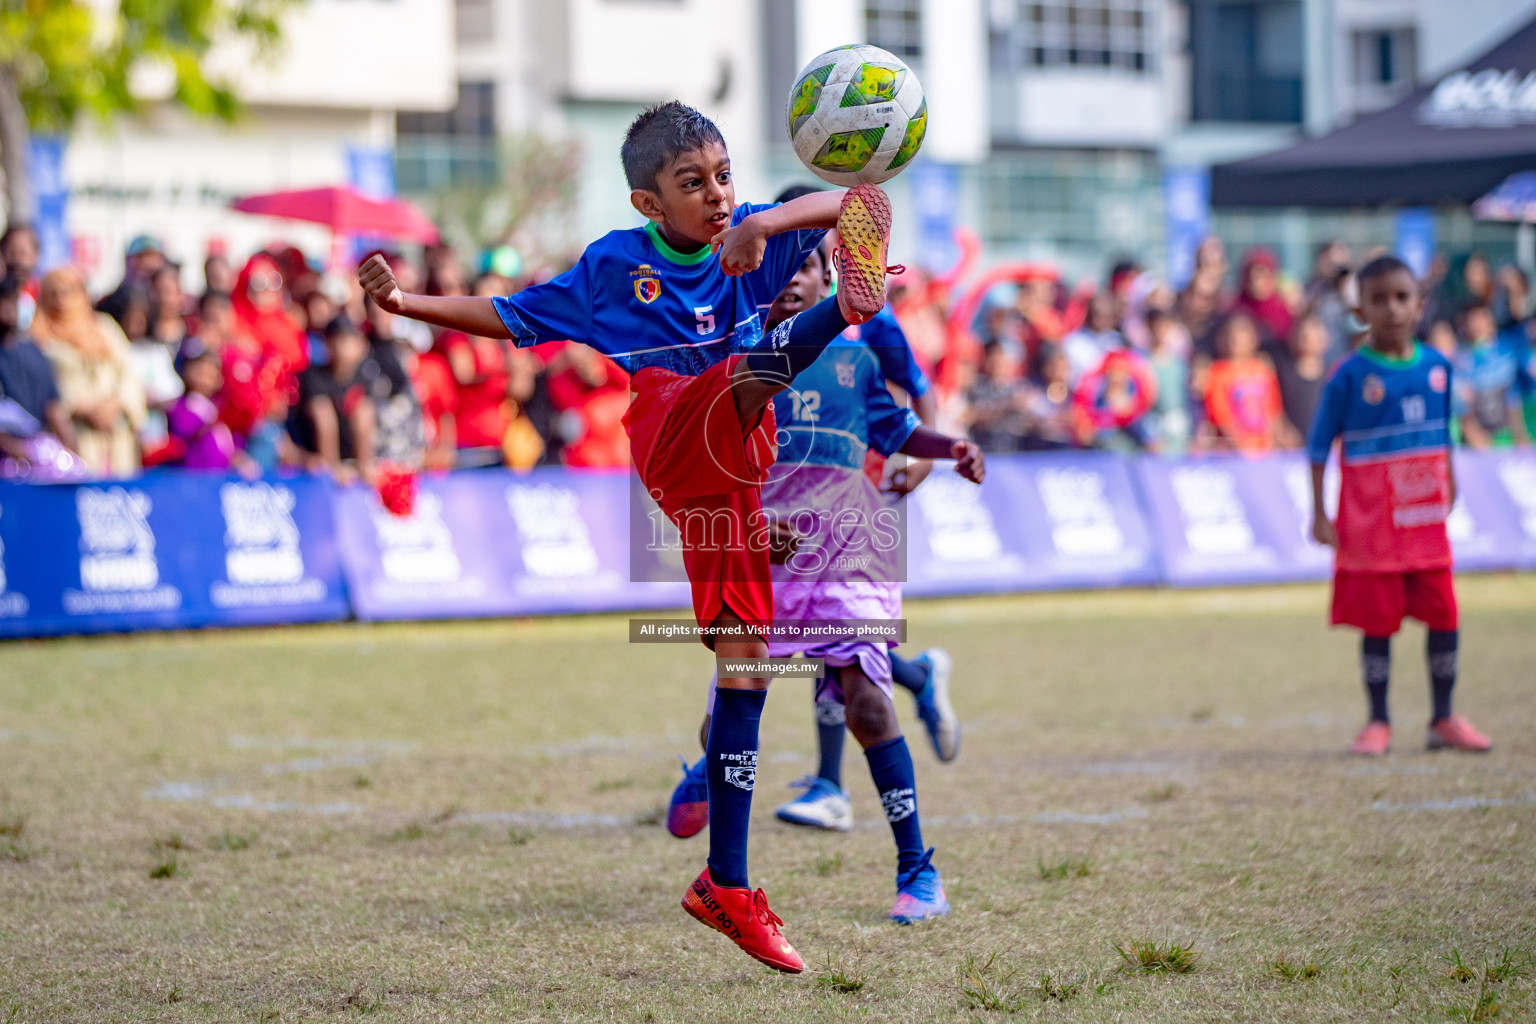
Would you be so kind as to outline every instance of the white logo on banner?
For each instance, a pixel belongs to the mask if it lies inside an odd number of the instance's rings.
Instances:
[[[4,560],[5,551],[3,537],[0,537],[0,618],[12,618],[24,616],[29,608],[29,601],[24,595],[7,591],[7,578]],[[3,518],[4,509],[0,506],[0,518]]]
[[[106,489],[80,488],[76,493],[77,518],[80,531],[80,575],[83,591],[67,590],[64,595],[65,610],[71,614],[166,610],[180,607],[181,593],[171,585],[160,586],[155,537],[147,521],[153,502],[142,490],[113,487]]]
[[[1043,469],[1035,478],[1051,527],[1052,540],[1056,550],[1063,555],[1083,557],[1116,554],[1125,548],[1125,539],[1107,495],[1104,476],[1096,471],[1075,468]]]
[[[1536,538],[1536,462],[1529,459],[1512,460],[1499,461],[1497,469],[1502,484],[1517,508],[1520,518],[1522,530],[1528,538]]]
[[[984,562],[996,559],[1003,554],[1003,545],[990,510],[982,500],[980,489],[953,474],[933,474],[915,493],[927,525],[930,550],[937,559],[953,562]]]
[[[1237,489],[1235,477],[1225,469],[1203,466],[1175,468],[1170,475],[1170,484],[1184,524],[1185,540],[1191,552],[1209,555],[1233,554],[1251,551],[1255,545],[1255,537]]]
[[[1420,122],[1450,127],[1510,127],[1515,125],[1536,123],[1536,73],[1488,68],[1477,72],[1461,70],[1444,77],[1419,109]]]
[[[216,607],[263,604],[294,604],[322,600],[326,594],[323,582],[305,578],[299,530],[292,514],[297,498],[288,487],[261,482],[249,484],[230,482],[220,486],[220,505],[225,524],[226,574],[228,582],[215,581],[209,594]]]
[[[573,490],[548,484],[528,485],[512,484],[505,489],[505,501],[522,540],[521,558],[529,575],[547,578],[582,577],[592,576],[599,571],[599,558],[586,523],[580,513],[579,498]]]
[[[398,517],[381,507],[372,508],[371,513],[381,551],[381,563],[386,580],[399,584],[444,583],[458,581],[462,573],[462,566],[453,546],[451,532],[442,517],[442,500],[435,494],[424,492],[419,495],[410,516]]]

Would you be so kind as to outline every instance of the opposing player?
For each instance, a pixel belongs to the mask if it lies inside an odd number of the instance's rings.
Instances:
[[[621,153],[633,207],[648,220],[643,228],[611,232],[589,246],[573,268],[549,282],[504,298],[436,297],[402,293],[383,259],[371,259],[360,270],[360,282],[384,310],[473,335],[509,338],[520,346],[564,338],[588,344],[630,371],[633,400],[625,418],[639,480],[680,530],[695,614],[705,642],[721,659],[759,659],[768,655],[763,633],[773,616],[767,537],[753,526],[761,515],[761,484],[774,460],[776,427],[771,401],[850,324],[865,322],[883,306],[890,210],[885,194],[872,185],[812,195],[778,206],[737,205],[724,137],[708,118],[676,101],[644,111],[629,128]],[[747,865],[748,827],[766,677],[725,677],[720,687],[707,744],[710,833],[709,863],[684,894],[684,910],[728,936],[750,956],[783,972],[801,972],[803,960],[781,933],[763,891],[750,889]],[[843,241],[834,254],[844,285],[836,298],[809,307],[764,336],[762,314],[834,225]],[[940,438],[915,454],[951,458],[951,445]]]
[[[858,620],[892,620],[901,615],[894,544],[878,544],[883,519],[896,523],[863,470],[870,447],[884,454],[932,449],[938,435],[892,399],[876,356],[865,343],[846,338],[829,346],[815,364],[797,378],[793,389],[775,400],[783,432],[779,459],[763,488],[765,504],[778,520],[796,529],[798,545],[774,571],[775,624],[801,627]],[[940,876],[922,842],[913,765],[893,707],[891,660],[887,642],[851,638],[832,641],[775,639],[768,647],[774,658],[802,654],[824,659],[828,670],[816,690],[818,722],[829,722],[828,710],[837,710],[835,747],[840,761],[843,720],[863,748],[898,849],[897,900],[890,918],[904,924],[948,913]],[[830,284],[830,272],[820,254],[811,254],[769,311],[770,325],[819,300]],[[699,805],[696,765],[675,791],[668,824],[675,836],[695,833],[707,809]],[[985,473],[980,453],[971,442],[943,438],[958,460],[957,471],[977,483]],[[822,772],[837,771],[824,759]],[[840,778],[831,783],[841,795]]]
[[[1450,449],[1451,366],[1443,355],[1415,341],[1414,330],[1422,315],[1423,299],[1418,281],[1404,262],[1387,255],[1369,262],[1357,272],[1360,301],[1357,313],[1370,327],[1366,344],[1338,367],[1324,390],[1308,439],[1314,502],[1313,536],[1336,551],[1331,621],[1362,630],[1362,669],[1369,702],[1369,719],[1350,749],[1357,755],[1383,755],[1392,740],[1386,699],[1390,674],[1390,639],[1408,615],[1428,626],[1427,657],[1434,704],[1426,738],[1429,749],[1488,750],[1493,744],[1464,717],[1452,712],[1452,692],[1457,679],[1458,618],[1446,521],[1457,494]],[[1336,522],[1329,520],[1324,504],[1324,470],[1332,445],[1342,437],[1340,503]]]

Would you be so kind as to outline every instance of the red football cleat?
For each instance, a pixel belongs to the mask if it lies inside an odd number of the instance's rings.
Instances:
[[[725,887],[714,884],[707,867],[684,894],[682,908],[699,921],[731,938],[744,952],[765,965],[786,973],[801,973],[804,969],[804,961],[778,930],[782,922],[770,909],[764,891]]]
[[[1450,748],[1467,752],[1486,752],[1492,748],[1492,740],[1481,733],[1462,715],[1452,714],[1446,718],[1430,725],[1427,734],[1427,749],[1433,750]]]
[[[1381,756],[1386,754],[1390,745],[1391,737],[1390,725],[1386,722],[1371,720],[1358,734],[1350,750],[1351,754],[1370,756]]]
[[[848,190],[843,200],[837,228],[839,245],[834,255],[838,276],[837,297],[840,310],[848,323],[856,325],[867,322],[885,306],[886,257],[892,217],[889,199],[876,184],[859,184]]]

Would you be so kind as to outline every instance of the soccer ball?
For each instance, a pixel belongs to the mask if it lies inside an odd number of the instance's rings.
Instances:
[[[924,140],[927,116],[925,95],[917,77],[905,63],[884,49],[868,45],[850,45],[828,51],[813,59],[798,76],[787,101],[788,134],[799,159],[816,175],[833,184],[843,186],[887,181],[910,163]]]

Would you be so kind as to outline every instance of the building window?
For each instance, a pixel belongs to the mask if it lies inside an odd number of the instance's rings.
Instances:
[[[1156,50],[1152,11],[1155,0],[1017,0],[1011,5],[1004,3],[993,19],[994,39],[1001,34],[1013,52],[1010,63],[1017,68],[1038,68],[1076,66],[1117,69],[1138,73],[1148,72],[1154,63]]]
[[[1189,39],[1193,120],[1300,124],[1303,114],[1304,35],[1301,0],[1191,0]]]
[[[865,7],[866,38],[870,44],[885,49],[895,55],[909,61],[922,58],[921,0],[866,0]]]
[[[1416,77],[1416,34],[1413,26],[1389,29],[1354,32],[1355,85],[1364,89],[1391,89],[1411,87]]]
[[[498,173],[497,128],[495,113],[495,85],[491,82],[459,81],[458,103],[447,112],[397,112],[396,117],[396,176],[399,189],[407,194],[467,183],[485,183],[495,180]]]
[[[497,134],[495,114],[495,84],[491,82],[460,81],[457,106],[446,112],[398,112],[397,117],[397,134],[407,134],[493,137]]]

